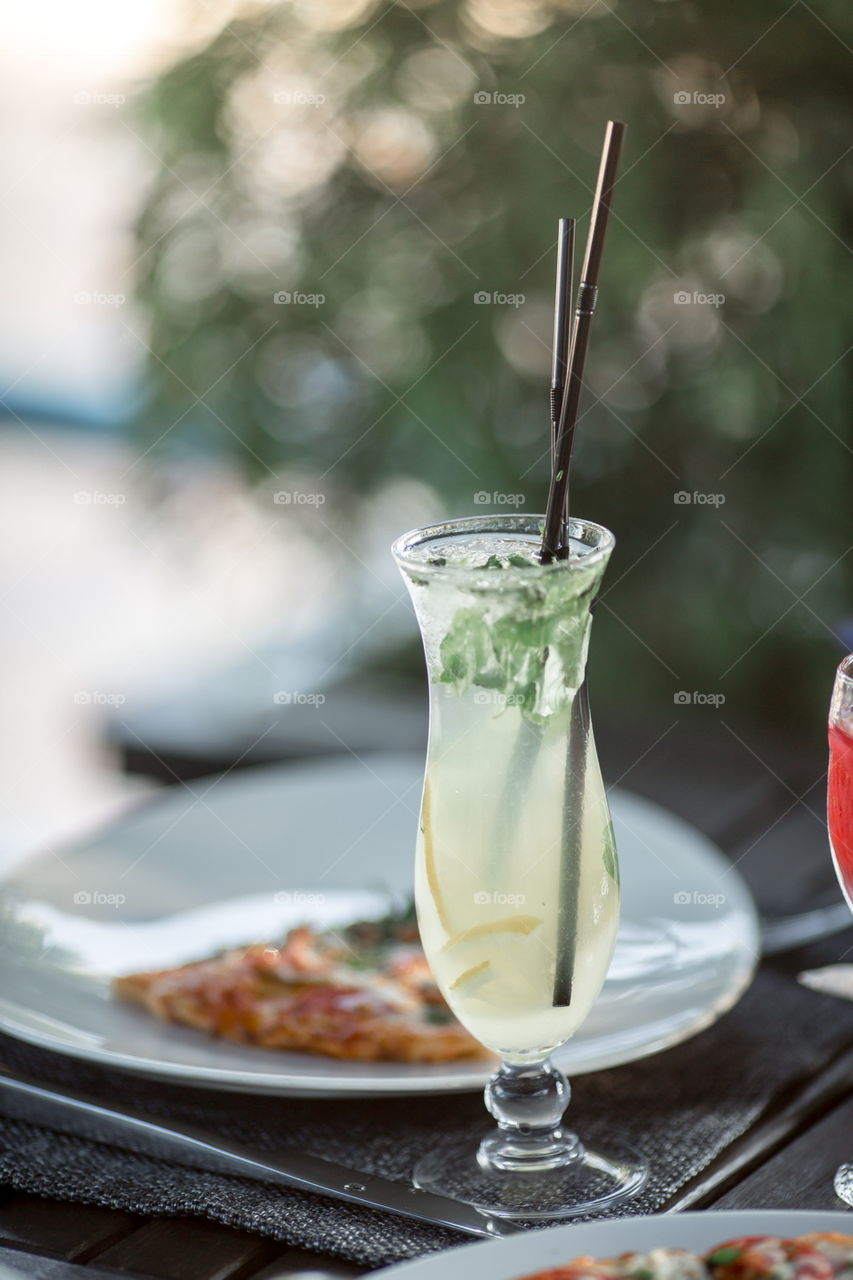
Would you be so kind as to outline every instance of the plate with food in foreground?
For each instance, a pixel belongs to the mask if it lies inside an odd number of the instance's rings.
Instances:
[[[409,912],[422,771],[421,757],[398,755],[254,768],[166,792],[70,847],[33,856],[0,885],[0,1029],[53,1050],[156,1077],[216,1088],[273,1093],[354,1095],[439,1092],[482,1088],[495,1063],[454,1019],[431,980]],[[615,954],[600,999],[579,1032],[556,1056],[569,1075],[631,1061],[682,1040],[712,1023],[737,1000],[750,981],[758,953],[757,921],[749,893],[727,859],[697,832],[656,805],[615,789],[611,797],[622,875],[622,917]],[[509,929],[522,908],[510,902],[497,913]]]
[[[853,1269],[853,1239],[850,1216],[844,1212],[762,1210],[710,1211],[617,1218],[537,1230],[437,1253],[377,1272],[385,1280],[578,1280],[780,1280],[847,1280]]]

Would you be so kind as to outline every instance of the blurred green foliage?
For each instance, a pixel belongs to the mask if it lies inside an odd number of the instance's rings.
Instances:
[[[612,526],[618,539],[593,642],[595,698],[668,708],[677,689],[724,692],[728,704],[794,728],[822,721],[838,649],[830,630],[853,611],[853,452],[846,359],[853,307],[848,281],[853,120],[853,13],[847,0],[751,0],[603,0],[374,3],[360,0],[306,2],[247,10],[161,75],[143,97],[148,136],[161,161],[138,225],[143,264],[139,295],[149,317],[151,356],[139,432],[164,453],[221,450],[259,479],[295,464],[359,502],[394,476],[413,476],[433,486],[452,515],[472,512],[477,492],[523,494],[529,509],[542,509],[547,479],[548,368],[556,219],[576,213],[583,238],[605,120],[619,117],[629,124],[616,212],[609,234],[573,477],[573,509]],[[524,295],[524,302],[477,302],[481,294]]]

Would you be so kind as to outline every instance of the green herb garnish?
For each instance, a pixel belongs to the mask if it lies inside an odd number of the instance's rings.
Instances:
[[[381,969],[387,958],[389,948],[398,943],[415,943],[418,939],[417,924],[414,899],[407,899],[399,908],[393,908],[381,919],[356,921],[339,931],[351,954],[342,961],[347,967],[357,970]]]
[[[494,690],[503,694],[508,705],[517,706],[526,720],[543,725],[551,714],[568,706],[583,677],[589,622],[588,601],[595,588],[597,577],[579,573],[558,581],[533,578],[512,582],[494,604],[471,605],[458,610],[440,645],[441,668],[435,679],[451,685],[460,696],[473,686]],[[519,558],[526,568],[536,567]],[[482,569],[491,567],[489,559]]]
[[[614,852],[615,843],[613,834],[612,825],[608,824],[608,828],[605,833],[603,861],[605,871],[616,884],[619,885],[619,871]]]
[[[439,1005],[427,1005],[424,1011],[424,1017],[426,1022],[433,1025],[446,1025],[454,1020],[454,1016],[451,1010],[447,1006]]]
[[[737,1247],[725,1247],[708,1256],[707,1261],[708,1265],[713,1266],[727,1266],[736,1261],[741,1257],[743,1250]]]

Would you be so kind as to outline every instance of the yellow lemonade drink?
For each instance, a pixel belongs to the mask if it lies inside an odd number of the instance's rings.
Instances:
[[[591,730],[579,711],[577,691],[584,677],[591,605],[610,550],[573,539],[569,559],[543,567],[537,562],[538,538],[512,531],[429,540],[398,556],[421,624],[430,676],[430,736],[416,857],[416,899],[421,936],[435,979],[458,1019],[485,1045],[512,1062],[541,1058],[568,1039],[585,1019],[601,989],[613,951],[619,917],[619,886],[612,826]]]

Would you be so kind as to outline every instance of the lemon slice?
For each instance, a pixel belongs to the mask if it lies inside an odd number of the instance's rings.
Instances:
[[[525,915],[516,915],[493,921],[484,922],[470,927],[456,934],[445,943],[442,950],[446,950],[460,943],[475,939],[504,933],[522,935],[527,935],[543,923],[542,918]]]
[[[450,985],[449,990],[460,992],[465,987],[464,995],[470,996],[476,993],[480,986],[491,979],[491,963],[488,959],[476,964],[458,976]]]
[[[432,826],[430,786],[428,778],[424,786],[422,805],[422,831],[424,843],[424,864],[427,881],[439,921],[446,933],[450,931],[443,897],[439,883],[434,850],[434,838]]]

